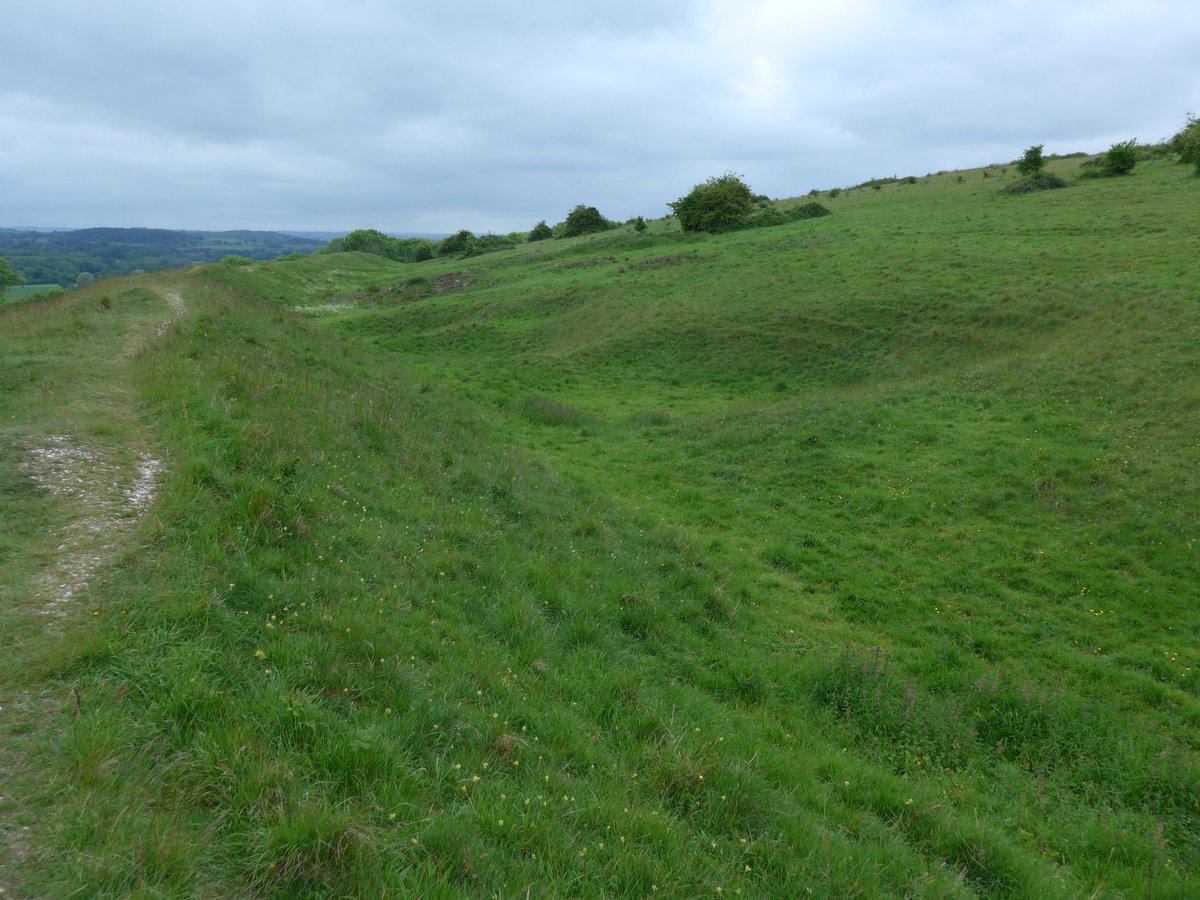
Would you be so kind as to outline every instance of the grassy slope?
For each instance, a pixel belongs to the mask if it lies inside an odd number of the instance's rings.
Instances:
[[[7,724],[21,816],[34,829],[9,869],[31,892],[299,895],[462,892],[509,895],[679,894],[848,894],[1188,895],[1198,866],[1197,449],[1195,182],[1180,167],[1153,163],[1128,178],[1005,200],[978,172],[840,195],[829,218],[718,238],[617,234],[456,262],[401,266],[351,254],[177,276],[192,313],[146,351],[114,363],[111,345],[153,313],[153,296],[130,289],[100,318],[85,295],[0,312],[22,353],[6,357],[0,500],[29,517],[0,542],[0,597],[19,644],[3,665],[9,710],[59,709]],[[65,512],[22,479],[15,452],[30,435],[71,432],[127,449],[155,437],[171,464],[157,509],[66,621],[50,624],[22,609],[22,587],[49,548],[39,534]],[[76,391],[68,422],[45,386]]]

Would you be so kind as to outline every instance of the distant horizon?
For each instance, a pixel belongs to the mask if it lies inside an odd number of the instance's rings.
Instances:
[[[114,225],[110,224],[78,226],[41,226],[0,224],[0,231],[44,233],[59,233],[83,231],[98,229],[114,229],[131,230],[138,229],[179,232],[210,233],[246,232],[271,233],[316,240],[329,241],[346,235],[358,229],[335,229],[323,230],[280,228],[227,227],[219,228],[175,227],[140,225]],[[406,239],[423,237],[432,240],[438,240],[447,236],[447,233],[420,232],[403,232],[377,229],[391,237]]]

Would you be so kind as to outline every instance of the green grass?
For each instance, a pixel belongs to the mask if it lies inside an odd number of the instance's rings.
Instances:
[[[718,237],[680,235],[670,224],[409,266],[351,253],[105,284],[113,308],[98,312],[99,290],[4,310],[0,440],[0,609],[17,640],[1,671],[10,851],[0,877],[34,895],[485,896],[802,896],[1191,896],[1200,863],[1196,427],[1198,409],[1195,184],[1179,166],[1150,162],[1128,178],[1082,182],[1062,191],[1001,197],[1013,173],[965,171],[821,197],[834,216]],[[32,439],[65,433],[102,448],[123,466],[148,447],[169,463],[160,496],[61,620],[32,613],[28,593],[72,508],[31,484],[19,461]],[[167,312],[154,288],[181,289],[189,312],[140,350],[116,352]],[[1070,177],[1077,159],[1049,166]]]
[[[3,298],[0,298],[0,305],[7,303],[23,302],[28,300],[59,293],[63,290],[59,284],[24,284],[20,285],[7,287],[4,292]]]

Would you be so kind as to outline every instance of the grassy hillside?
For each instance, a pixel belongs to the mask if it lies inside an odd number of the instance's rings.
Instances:
[[[0,885],[16,896],[106,895],[178,896],[1195,896],[1200,876],[1200,676],[1197,539],[1200,387],[1196,181],[1181,167],[1153,161],[1126,178],[1082,182],[1067,190],[1002,198],[1002,173],[962,172],[821,198],[834,216],[721,237],[683,236],[670,223],[464,259],[404,265],[353,253],[149,276],[66,297],[0,310],[7,351],[0,359],[0,616],[15,640],[0,668],[0,765],[12,774],[0,805]]]

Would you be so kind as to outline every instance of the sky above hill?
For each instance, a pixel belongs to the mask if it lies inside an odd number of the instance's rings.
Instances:
[[[654,217],[705,177],[734,170],[758,192],[781,197],[893,175],[917,174],[1011,160],[1035,142],[1050,152],[1101,151],[1119,139],[1159,140],[1179,130],[1188,111],[1200,111],[1200,5],[1193,0],[1074,2],[911,0],[613,0],[422,3],[393,0],[207,0],[200,2],[41,0],[6,7],[0,32],[0,225],[332,229],[372,227],[393,231],[508,231],[561,220],[577,202],[597,206],[608,218]]]

